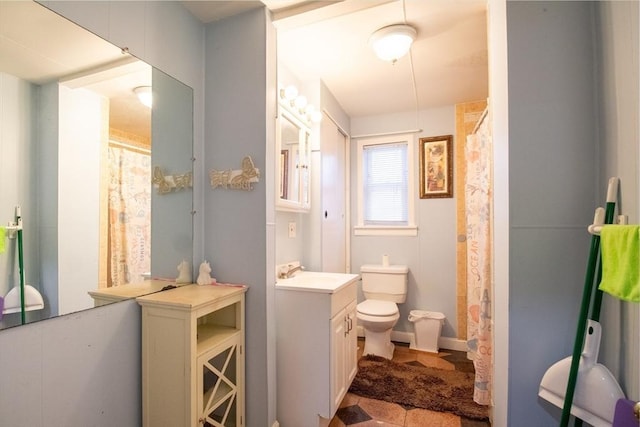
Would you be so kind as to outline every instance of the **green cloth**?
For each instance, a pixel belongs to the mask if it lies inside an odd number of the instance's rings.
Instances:
[[[0,227],[0,254],[4,253],[6,249],[5,246],[6,232],[6,228],[4,227]]]
[[[623,300],[634,302],[640,302],[640,225],[604,225],[601,231],[601,248],[602,278],[599,289]]]

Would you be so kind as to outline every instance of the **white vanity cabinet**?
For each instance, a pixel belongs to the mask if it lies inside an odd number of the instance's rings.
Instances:
[[[247,288],[232,286],[188,285],[182,287],[136,298],[142,309],[142,373],[143,427],[244,426],[244,294]]]
[[[334,415],[349,388],[357,370],[356,304],[358,275],[348,274],[334,274],[337,279],[335,286],[327,280],[315,285],[305,282],[298,286],[295,281],[283,280],[276,283],[276,312],[277,384],[277,417],[281,427],[326,426]]]

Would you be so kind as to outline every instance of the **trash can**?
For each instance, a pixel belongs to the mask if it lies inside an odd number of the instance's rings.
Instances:
[[[411,310],[408,319],[409,321],[414,323],[415,337],[415,344],[412,348],[424,351],[437,353],[439,350],[438,341],[440,337],[442,326],[445,319],[444,313],[419,310]]]

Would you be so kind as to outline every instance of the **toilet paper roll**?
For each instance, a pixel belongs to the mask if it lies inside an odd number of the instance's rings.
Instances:
[[[382,260],[382,265],[386,267],[389,266],[389,256],[387,255],[383,255]]]

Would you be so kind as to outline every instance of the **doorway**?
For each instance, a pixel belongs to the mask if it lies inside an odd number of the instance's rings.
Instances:
[[[321,256],[322,271],[328,272],[345,273],[349,272],[349,264],[347,256],[347,238],[348,234],[347,221],[347,209],[348,179],[347,169],[348,149],[348,138],[335,122],[325,112],[321,125],[321,192],[322,196],[321,205],[322,209]]]

